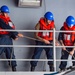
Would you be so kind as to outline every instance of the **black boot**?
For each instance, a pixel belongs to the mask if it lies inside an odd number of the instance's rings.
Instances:
[[[66,68],[60,68],[60,71],[63,71],[61,72],[65,71]]]
[[[49,66],[50,70],[50,71],[54,71],[54,67],[53,66]]]
[[[9,61],[8,60],[8,65],[11,66],[11,62]]]
[[[71,66],[75,66],[75,62],[74,64]]]
[[[12,67],[12,71],[16,71],[16,67]]]
[[[35,67],[31,66],[31,71],[35,71]]]

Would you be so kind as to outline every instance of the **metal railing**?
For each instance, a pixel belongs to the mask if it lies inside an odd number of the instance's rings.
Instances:
[[[52,30],[0,30],[1,31],[10,31],[15,32],[13,31],[26,32],[53,32],[53,46],[45,46],[37,45],[39,46],[33,45],[0,45],[0,47],[53,47],[53,60],[47,59],[0,59],[0,61],[6,61],[10,60],[11,62],[11,60],[24,61],[38,61],[36,60],[41,61],[53,61],[54,62],[55,72],[56,70],[56,62],[59,61],[68,61],[70,60],[66,60],[56,59],[56,48],[66,47],[70,48],[70,47],[74,48],[75,46],[56,46],[55,43],[55,35],[56,37],[55,33],[58,32],[56,33],[61,32],[75,32],[75,31],[56,31],[55,28]],[[35,38],[32,39],[37,40]],[[71,61],[75,61],[75,60],[71,60]],[[28,36],[27,35],[27,37],[28,37]],[[31,38],[31,37],[30,36],[30,38]]]

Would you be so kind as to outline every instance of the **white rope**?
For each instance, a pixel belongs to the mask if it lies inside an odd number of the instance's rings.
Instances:
[[[41,42],[42,41],[31,37],[26,36],[22,36],[24,37],[32,40],[39,41]]]

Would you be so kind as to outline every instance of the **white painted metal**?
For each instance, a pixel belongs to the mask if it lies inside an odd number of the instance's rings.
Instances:
[[[32,61],[30,60],[34,61],[38,61],[36,60],[41,61],[53,61],[54,62],[55,72],[56,70],[56,61],[75,61],[75,60],[66,60],[56,59],[56,47],[59,48],[64,47],[64,46],[55,46],[55,33],[58,32],[75,32],[73,31],[56,31],[55,29],[53,30],[46,30],[48,31],[40,30],[0,30],[1,31],[10,31],[15,32],[13,31],[26,32],[53,32],[54,33],[53,36],[54,36],[53,39],[53,46],[45,46],[37,45],[39,46],[33,45],[0,45],[0,47],[53,47],[54,52],[53,56],[54,54],[54,59],[53,60],[45,59],[0,59],[0,61],[6,61],[10,60],[10,61],[14,60],[21,61]],[[72,47],[75,47],[75,46],[65,46],[66,47],[70,47],[68,48]],[[27,37],[30,39],[32,37]],[[34,39],[33,37],[32,39]],[[25,38],[25,37],[24,36],[24,38]],[[36,39],[35,38],[35,40],[36,40]]]
[[[55,27],[53,30],[54,34],[53,32],[53,57],[54,55],[53,59],[55,71],[56,71],[56,52],[55,41]]]
[[[39,7],[41,4],[41,0],[19,0],[18,6],[21,7]]]

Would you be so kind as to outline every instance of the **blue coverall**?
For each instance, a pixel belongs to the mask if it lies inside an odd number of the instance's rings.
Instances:
[[[12,39],[15,39],[18,34],[18,32],[9,32],[8,36],[7,34],[5,35],[6,34],[2,34],[4,35],[0,34],[0,45],[13,45],[13,43]],[[0,47],[0,55],[4,52],[6,56],[7,59],[15,59],[15,57],[13,47]],[[13,30],[10,26],[5,23],[1,18],[0,20],[0,27],[3,29],[9,29]],[[16,61],[8,61],[9,63],[12,67],[16,67],[17,66]]]
[[[61,54],[61,58],[62,60],[66,59],[67,60],[69,55],[69,53],[64,50],[62,50]],[[59,67],[61,69],[65,69],[67,64],[67,61],[62,61],[61,62],[61,63]],[[72,48],[66,48],[66,50],[70,52],[71,50],[72,52]],[[74,67],[75,65],[75,61],[72,61],[73,65]],[[73,57],[71,58],[74,60],[75,60]],[[75,52],[74,55],[72,56],[75,56]]]
[[[34,51],[34,53],[32,57],[32,59],[39,59],[41,54],[43,50],[44,49],[46,53],[47,59],[53,59],[53,48],[52,47],[48,48],[50,47],[36,47]],[[39,46],[37,45],[46,46],[52,46],[52,44],[49,45],[39,41],[36,41],[36,45]],[[32,64],[30,65],[34,67],[37,66],[37,62],[39,61],[31,61],[30,63]],[[53,65],[53,61],[48,61],[48,65]],[[50,42],[52,42],[51,40]]]

